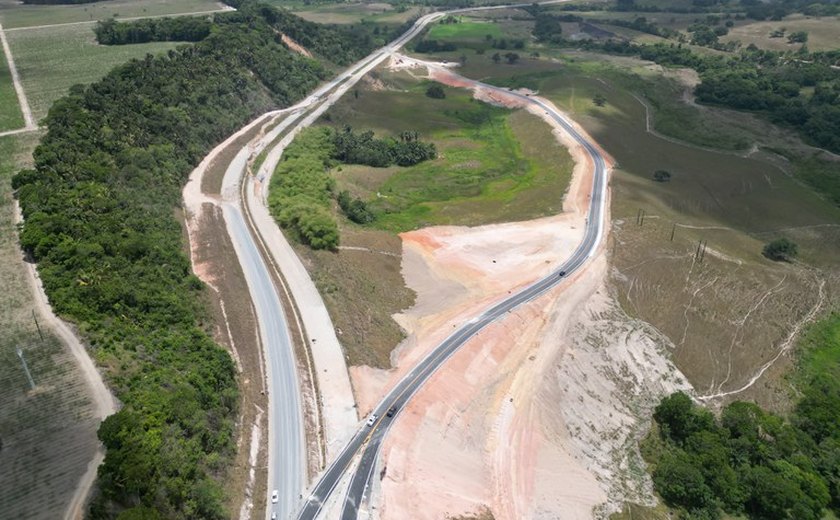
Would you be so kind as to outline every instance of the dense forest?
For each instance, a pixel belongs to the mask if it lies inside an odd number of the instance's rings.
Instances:
[[[318,61],[291,52],[282,44],[278,31],[297,30],[302,40],[309,28],[288,14],[250,2],[241,2],[238,11],[215,16],[210,35],[200,42],[119,66],[97,83],[72,88],[68,95],[54,104],[45,120],[47,131],[34,153],[34,168],[20,172],[12,181],[25,218],[20,237],[23,249],[38,264],[41,278],[56,312],[77,325],[124,407],[103,422],[98,433],[107,450],[105,460],[99,470],[98,495],[91,504],[90,518],[226,518],[223,478],[234,451],[234,424],[238,400],[234,366],[228,353],[210,339],[200,280],[191,274],[176,213],[183,184],[192,168],[211,148],[260,112],[288,105],[301,98],[326,76]],[[320,27],[308,40],[314,49],[342,48],[344,57],[366,54],[356,38]]]
[[[835,517],[840,511],[840,314],[833,312],[812,326],[799,340],[797,369],[790,379],[796,395],[792,411],[785,417],[764,411],[754,404],[742,402],[730,403],[717,418],[709,411],[695,404],[682,392],[664,398],[654,412],[657,427],[642,444],[642,451],[651,466],[655,489],[669,505],[680,510],[682,518],[707,520],[721,518],[723,512],[733,517],[761,520],[816,520]]]
[[[722,512],[758,520],[819,520],[825,517],[825,508],[840,514],[840,381],[835,374],[826,374],[809,382],[790,420],[765,411],[752,403],[734,402],[725,407],[719,420],[707,410],[694,404],[686,394],[677,393],[665,398],[655,410],[654,417],[659,427],[658,444],[651,459],[655,489],[669,505],[682,510],[684,518],[710,520],[721,518]]]
[[[213,21],[208,17],[183,16],[170,18],[147,18],[124,23],[119,23],[112,19],[98,22],[94,30],[98,43],[105,45],[118,45],[144,43],[155,41],[172,41],[195,42],[200,41],[209,36]]]
[[[358,133],[347,127],[340,131],[327,127],[305,129],[287,148],[272,177],[268,199],[270,212],[282,227],[299,241],[315,249],[336,249],[340,241],[338,225],[332,211],[333,197],[342,211],[351,221],[361,224],[372,222],[376,217],[362,200],[353,198],[345,191],[335,194],[335,181],[329,174],[329,170],[339,164],[361,164],[376,167],[385,167],[393,165],[410,166],[434,158],[436,151],[434,144],[420,141],[418,132],[403,132],[396,138],[377,139],[371,131]]]

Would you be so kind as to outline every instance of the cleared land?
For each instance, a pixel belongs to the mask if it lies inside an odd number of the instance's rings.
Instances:
[[[431,39],[464,40],[473,39],[480,40],[485,39],[488,35],[492,37],[501,37],[502,33],[498,24],[491,22],[485,22],[463,21],[463,17],[458,17],[459,23],[439,23],[432,26],[428,33],[427,38]]]
[[[4,518],[55,518],[62,514],[97,447],[96,430],[98,426],[88,394],[88,389],[69,353],[44,324],[41,317],[42,340],[33,317],[34,306],[14,228],[10,178],[21,162],[26,161],[35,143],[34,136],[0,138],[0,277],[0,285],[3,289],[0,299],[0,440],[3,446],[0,455],[0,515]],[[16,349],[21,350],[35,385],[31,388]]]
[[[46,25],[96,21],[114,17],[125,18],[169,15],[193,12],[201,12],[221,9],[225,6],[214,0],[120,0],[74,5],[21,5],[17,0],[0,0],[0,21],[6,29]]]
[[[0,131],[12,130],[24,127],[24,122],[12,80],[11,74],[4,53],[0,52]]]
[[[134,58],[141,58],[150,53],[157,53],[176,47],[177,43],[163,42],[115,46],[97,45],[91,24],[71,25],[8,32],[7,35],[23,85],[36,120],[43,119],[52,103],[62,96],[75,84],[88,83],[98,80],[116,66]]]

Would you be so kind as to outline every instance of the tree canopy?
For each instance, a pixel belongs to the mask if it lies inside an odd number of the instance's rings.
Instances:
[[[321,62],[290,52],[277,32],[304,31],[314,49],[326,52],[341,47],[341,60],[367,53],[357,38],[323,27],[309,33],[310,26],[286,12],[244,1],[238,11],[214,16],[210,34],[200,42],[122,65],[92,85],[72,87],[69,94],[54,104],[45,120],[47,131],[34,153],[34,167],[16,174],[12,182],[25,219],[20,235],[21,246],[38,265],[42,282],[56,312],[76,325],[90,345],[123,407],[103,422],[98,432],[107,452],[98,474],[98,494],[91,505],[90,518],[227,518],[223,478],[235,449],[235,422],[238,398],[235,367],[228,353],[211,340],[202,284],[190,271],[190,263],[183,251],[182,229],[175,217],[183,185],[190,171],[210,149],[256,115],[298,101],[327,75]],[[301,231],[319,236],[325,220],[313,218]]]

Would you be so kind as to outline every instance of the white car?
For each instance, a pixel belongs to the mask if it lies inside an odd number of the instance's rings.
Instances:
[[[271,498],[271,502],[273,503],[277,503],[279,498],[279,495],[277,490],[274,490],[272,493]]]
[[[368,427],[372,427],[375,423],[378,417],[376,414],[372,414],[369,418],[366,423]]]
[[[271,516],[271,520],[277,520],[277,514],[276,512],[272,512]]]

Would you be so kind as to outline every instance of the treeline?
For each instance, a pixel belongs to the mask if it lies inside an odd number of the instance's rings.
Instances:
[[[77,325],[124,407],[103,422],[98,433],[107,451],[98,473],[98,492],[90,507],[90,519],[141,517],[223,519],[231,516],[225,510],[224,477],[235,450],[235,421],[238,402],[235,369],[228,353],[211,340],[201,281],[190,273],[190,263],[183,251],[182,229],[175,217],[183,185],[190,171],[211,148],[256,115],[301,99],[325,77],[321,64],[285,49],[261,6],[244,1],[237,12],[216,16],[211,34],[201,42],[119,66],[95,84],[73,87],[68,95],[55,103],[45,121],[47,131],[34,153],[34,167],[15,176],[13,182],[25,219],[20,235],[21,246],[38,265],[45,289],[56,312]]]
[[[763,50],[751,46],[732,56],[707,55],[701,56],[678,44],[639,45],[623,41],[598,42],[589,40],[567,43],[576,47],[616,54],[636,56],[663,65],[695,68],[702,82],[694,90],[699,101],[735,109],[754,111],[764,115],[773,122],[787,126],[798,131],[805,141],[836,153],[840,153],[840,68],[840,51],[810,53],[803,51],[785,53]]]
[[[758,520],[819,520],[825,517],[826,508],[840,514],[840,382],[834,375],[826,374],[809,382],[790,420],[764,411],[753,403],[735,402],[725,407],[719,420],[705,409],[694,404],[686,394],[677,393],[665,398],[655,410],[654,417],[659,427],[659,451],[651,462],[655,489],[670,506],[681,509],[687,518],[710,520],[721,518],[722,512]]]
[[[105,45],[119,45],[144,43],[156,41],[172,41],[197,42],[209,36],[212,25],[211,19],[207,17],[197,17],[183,16],[170,18],[149,18],[126,22],[118,22],[113,19],[98,22],[94,30],[98,43]]]
[[[386,167],[395,164],[402,166],[411,166],[435,157],[437,153],[433,144],[420,142],[418,132],[403,131],[397,138],[377,139],[371,131],[357,133],[348,127],[340,131],[325,127],[305,129],[284,151],[283,160],[278,164],[271,181],[268,201],[270,211],[279,224],[301,242],[315,249],[336,249],[340,241],[337,223],[332,213],[332,201],[334,196],[339,207],[351,221],[362,224],[372,222],[376,218],[363,200],[352,198],[346,190],[335,195],[335,183],[328,171],[339,163]]]
[[[831,16],[840,13],[840,4],[833,0],[694,0],[688,5],[659,5],[641,0],[617,0],[613,3],[586,3],[564,4],[558,7],[561,11],[576,11],[663,12],[682,13],[709,13],[730,12],[742,17],[758,20],[781,20],[786,16],[793,13],[801,13],[812,16]]]

